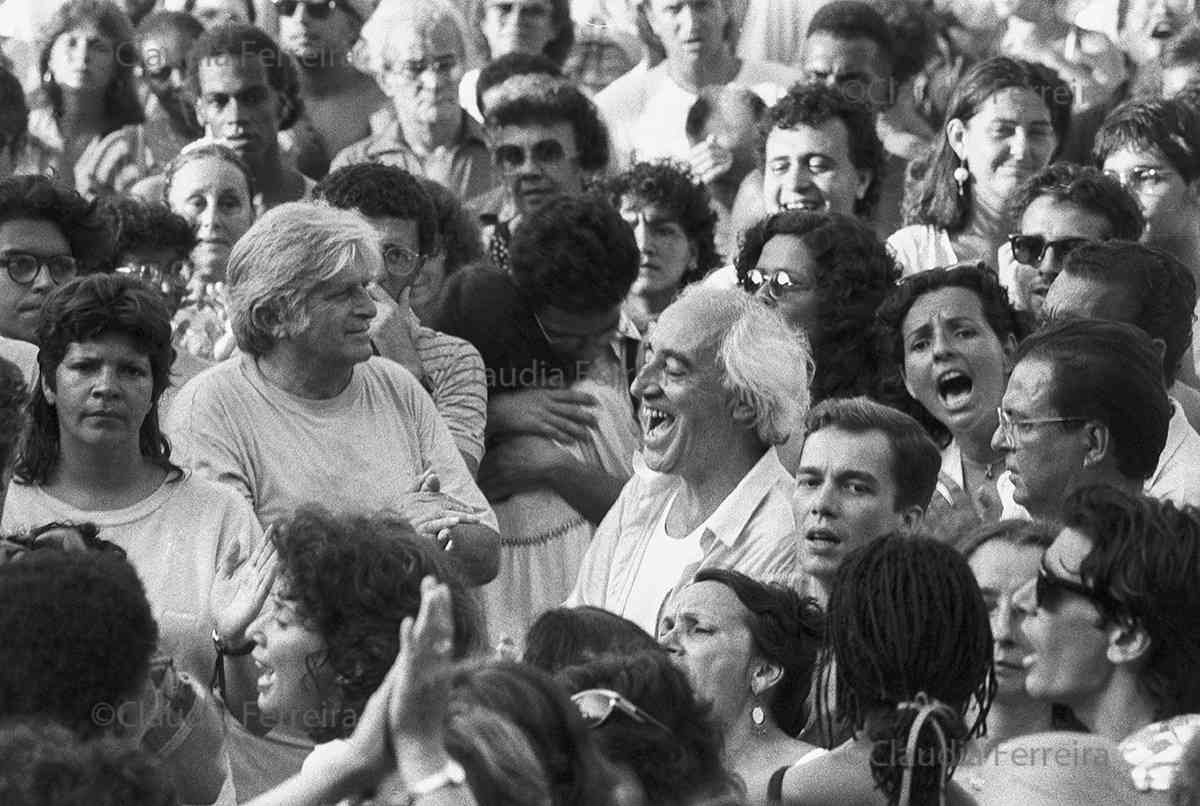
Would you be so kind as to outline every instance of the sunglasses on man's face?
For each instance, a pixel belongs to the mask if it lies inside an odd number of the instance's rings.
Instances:
[[[673,733],[666,725],[616,691],[605,689],[590,689],[575,694],[571,697],[585,723],[591,728],[596,728],[604,724],[615,711],[619,711],[640,723],[654,725],[669,734]]]
[[[1081,246],[1092,242],[1092,239],[1077,237],[1064,238],[1051,241],[1040,235],[1028,235],[1014,234],[1009,236],[1009,243],[1015,260],[1020,263],[1031,266],[1036,266],[1041,263],[1047,251],[1053,248],[1056,261],[1061,262],[1073,250]]]
[[[1043,564],[1039,569],[1035,591],[1037,608],[1051,612],[1057,611],[1061,607],[1065,595],[1072,594],[1086,599],[1094,604],[1107,619],[1121,609],[1118,602],[1106,594],[1075,580],[1056,575]]]
[[[308,15],[317,20],[323,20],[329,18],[337,7],[335,0],[327,0],[323,2],[308,3],[297,0],[273,0],[273,4],[280,16],[289,18],[293,16],[298,6],[303,5]]]
[[[565,149],[558,140],[543,140],[537,142],[526,152],[525,148],[519,145],[507,144],[496,147],[494,154],[494,160],[497,166],[505,170],[512,170],[520,168],[525,165],[527,160],[543,165],[554,165],[560,163],[566,156]]]

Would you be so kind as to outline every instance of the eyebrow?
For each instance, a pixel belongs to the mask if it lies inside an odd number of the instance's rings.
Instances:
[[[967,316],[955,316],[945,320],[948,325],[954,325],[967,324],[978,325],[977,320]],[[932,330],[932,323],[926,322],[906,333],[905,337],[919,334],[924,335]]]
[[[684,354],[672,349],[665,349],[656,352],[666,358],[673,359],[683,364],[689,369],[693,367],[692,361]]]

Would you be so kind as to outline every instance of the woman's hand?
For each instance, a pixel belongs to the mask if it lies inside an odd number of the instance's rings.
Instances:
[[[262,610],[278,573],[278,553],[271,538],[275,527],[271,525],[267,530],[259,547],[252,552],[246,552],[240,541],[232,545],[221,562],[210,595],[210,608],[214,615],[215,628],[222,642],[230,647],[244,643],[248,628]]]
[[[515,494],[548,486],[548,476],[565,460],[570,458],[568,453],[545,438],[525,436],[516,436],[490,448],[486,453],[481,463],[477,481],[480,488],[490,501],[502,501]]]
[[[517,392],[510,392],[494,395],[489,403],[488,416],[489,431],[495,433],[519,433],[545,437],[565,442],[580,441],[588,437],[588,429],[597,425],[596,415],[589,410],[598,404],[597,398],[589,394],[568,389],[528,389]]]

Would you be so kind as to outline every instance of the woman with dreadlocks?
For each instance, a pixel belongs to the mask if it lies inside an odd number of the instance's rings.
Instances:
[[[949,779],[970,738],[981,735],[996,685],[992,664],[992,639],[987,609],[969,565],[954,549],[928,538],[892,534],[852,551],[836,572],[827,610],[826,655],[822,665],[816,705],[826,723],[837,717],[853,728],[852,738],[826,755],[776,774],[781,781],[780,801],[795,806],[910,806],[967,804],[971,798]],[[829,712],[828,692],[833,692],[834,715]]]

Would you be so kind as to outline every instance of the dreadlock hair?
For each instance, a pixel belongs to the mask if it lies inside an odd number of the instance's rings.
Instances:
[[[835,574],[827,609],[826,651],[816,703],[828,730],[833,728],[826,698],[829,684],[834,684],[836,715],[847,720],[856,734],[865,729],[872,742],[871,774],[890,805],[937,802],[969,738],[986,733],[985,720],[997,686],[992,661],[993,643],[986,605],[967,561],[954,548],[927,537],[908,537],[896,531],[855,550],[847,556]],[[964,720],[968,711],[976,714],[969,727]]]

